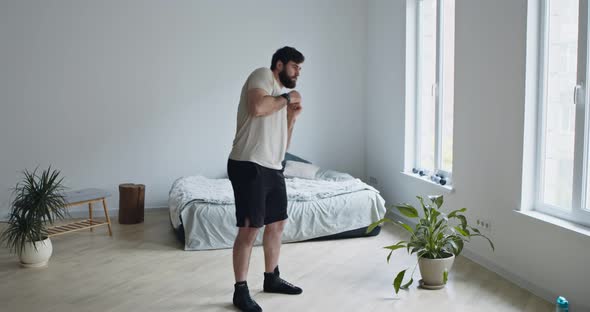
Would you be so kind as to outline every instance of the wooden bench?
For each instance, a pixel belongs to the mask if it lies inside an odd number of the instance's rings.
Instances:
[[[91,232],[95,226],[96,227],[106,225],[108,226],[108,230],[109,236],[112,236],[111,224],[106,203],[106,199],[111,194],[104,190],[93,188],[89,188],[65,193],[64,195],[66,203],[66,208],[81,205],[88,204],[89,218],[84,220],[53,226],[47,229],[49,237],[86,229],[90,229]],[[97,202],[102,202],[105,216],[105,220],[99,220],[93,219],[93,204]]]

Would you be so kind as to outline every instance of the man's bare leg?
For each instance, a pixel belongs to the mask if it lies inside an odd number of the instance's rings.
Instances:
[[[278,264],[280,252],[282,234],[287,220],[284,220],[276,222],[266,225],[266,226],[263,236],[263,244],[265,256],[264,292],[288,294],[294,295],[302,293],[302,289],[287,282],[280,277],[280,273],[278,268]]]
[[[278,265],[279,258],[280,254],[281,242],[282,234],[287,220],[283,220],[266,225],[263,236],[263,244],[265,259],[265,272],[269,273],[273,272]]]
[[[242,311],[255,312],[261,312],[262,310],[260,306],[251,298],[246,280],[247,278],[250,259],[252,248],[258,232],[258,228],[251,228],[247,219],[245,223],[245,227],[240,227],[234,243],[233,252],[233,262],[235,278],[236,282],[234,288],[233,304]]]
[[[250,259],[252,248],[259,230],[258,228],[249,227],[249,220],[246,220],[246,227],[240,227],[234,243],[233,250],[233,265],[234,269],[235,281],[238,282],[246,281],[248,272]]]

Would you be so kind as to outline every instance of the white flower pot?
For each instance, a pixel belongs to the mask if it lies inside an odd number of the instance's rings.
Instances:
[[[451,269],[454,262],[455,257],[453,254],[451,257],[440,259],[435,259],[419,258],[418,261],[419,267],[421,274],[423,283],[427,286],[440,287],[442,288],[445,284],[444,279],[444,271],[450,272]]]
[[[32,242],[27,242],[23,250],[19,255],[21,266],[29,268],[32,267],[42,267],[47,266],[49,260],[52,254],[52,244],[50,239],[46,238],[45,240],[35,242],[36,249]]]

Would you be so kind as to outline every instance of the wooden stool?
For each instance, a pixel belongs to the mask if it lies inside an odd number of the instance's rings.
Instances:
[[[144,220],[144,207],[145,185],[141,184],[133,184],[127,183],[119,185],[119,217],[118,219],[120,224],[133,224],[142,223]]]
[[[86,204],[88,204],[89,214],[89,218],[81,221],[50,227],[47,229],[49,237],[86,229],[93,231],[93,228],[107,224],[109,236],[112,236],[112,230],[106,202],[106,198],[111,196],[106,190],[90,188],[71,192],[68,192],[64,194],[66,204],[65,208]],[[105,221],[100,221],[93,218],[93,204],[96,202],[102,202],[105,215]]]

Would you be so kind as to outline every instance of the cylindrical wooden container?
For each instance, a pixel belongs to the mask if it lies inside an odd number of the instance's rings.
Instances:
[[[145,185],[141,184],[135,184],[127,183],[119,185],[119,217],[118,219],[120,224],[133,224],[142,223],[144,220],[144,207]]]

